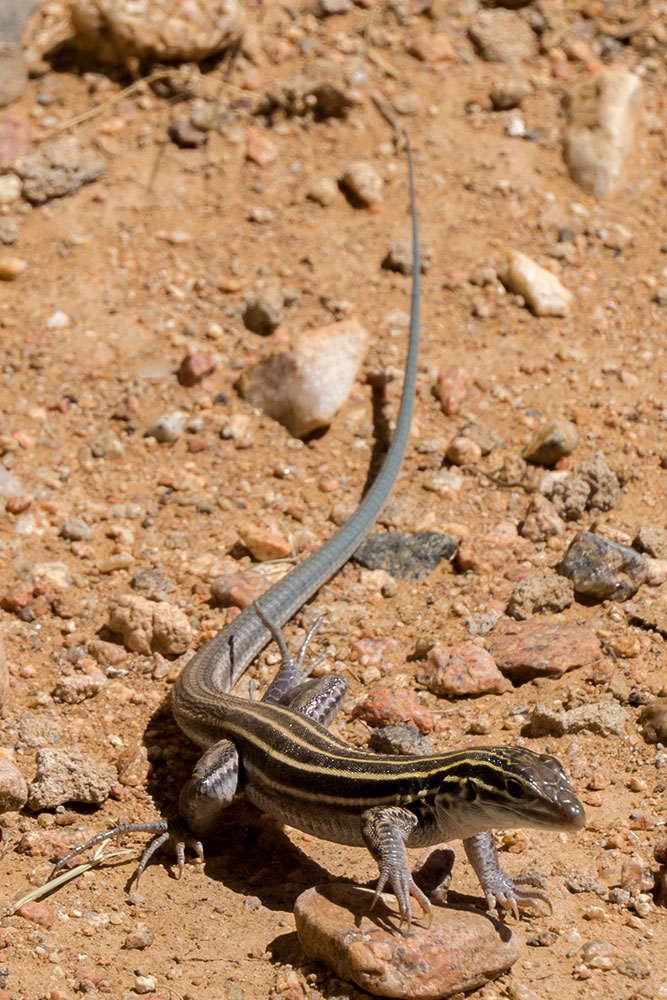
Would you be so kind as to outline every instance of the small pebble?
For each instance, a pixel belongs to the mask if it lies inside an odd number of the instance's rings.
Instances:
[[[14,257],[0,257],[0,280],[11,281],[19,277],[26,269],[28,265],[26,261],[20,258]]]
[[[340,179],[341,185],[354,205],[367,208],[380,204],[383,199],[383,180],[372,165],[363,161],[358,161],[346,168]]]

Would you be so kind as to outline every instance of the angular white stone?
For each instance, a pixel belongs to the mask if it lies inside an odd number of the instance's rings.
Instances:
[[[527,256],[512,249],[506,251],[504,264],[499,268],[499,275],[502,281],[510,290],[523,296],[529,308],[538,316],[557,316],[562,317],[568,315],[573,294],[565,288],[553,273],[540,266]]]
[[[633,150],[635,129],[642,105],[642,85],[639,78],[626,70],[616,69],[599,73],[572,86],[567,94],[565,104],[568,120],[564,135],[564,157],[571,176],[582,188],[599,198],[612,196],[618,192],[624,181],[626,163]]]
[[[280,422],[296,437],[302,437],[321,427],[328,426],[349,395],[368,347],[369,335],[365,328],[354,318],[302,333],[290,348],[261,361],[239,379],[237,387],[246,400]]]

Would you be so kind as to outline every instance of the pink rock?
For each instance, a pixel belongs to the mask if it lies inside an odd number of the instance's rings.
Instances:
[[[435,390],[441,404],[442,411],[449,416],[458,413],[461,404],[466,395],[468,383],[470,376],[466,368],[459,366],[448,368],[442,368],[438,375]]]
[[[449,443],[446,453],[447,459],[453,464],[457,466],[476,464],[479,462],[482,456],[482,449],[478,443],[464,436],[457,436]]]
[[[247,135],[246,158],[251,161],[262,167],[268,166],[275,160],[278,154],[278,149],[274,142],[262,131],[255,127],[249,127]]]
[[[562,534],[565,529],[565,523],[558,513],[552,502],[540,493],[535,493],[532,497],[527,511],[525,520],[520,529],[521,535],[533,542],[543,542],[552,537]]]
[[[407,49],[411,55],[423,62],[436,63],[446,61],[460,61],[452,42],[446,34],[439,32],[433,33],[421,32],[408,42]]]
[[[518,536],[515,528],[508,524],[503,524],[485,535],[473,535],[461,540],[456,556],[456,561],[460,569],[464,571],[471,570],[477,573],[503,571],[507,569],[509,557],[531,553],[532,547],[526,541]]]
[[[438,695],[445,696],[477,695],[487,693],[502,693],[511,686],[499,670],[492,656],[484,649],[469,641],[449,646],[439,643],[430,650],[426,663],[419,666],[416,679],[427,686],[429,690]]]
[[[242,543],[250,552],[254,559],[261,562],[277,559],[289,558],[293,552],[293,547],[291,542],[286,536],[278,524],[272,520],[260,524],[248,523],[239,530],[239,536]]]
[[[211,596],[214,603],[222,607],[235,607],[243,610],[254,602],[266,589],[267,583],[265,578],[256,573],[247,572],[245,573],[232,573],[224,575],[212,581],[211,586]]]
[[[418,919],[407,937],[397,933],[396,900],[389,894],[382,894],[377,906],[370,912],[373,891],[342,884],[330,884],[308,889],[298,897],[294,911],[299,942],[309,959],[326,964],[342,979],[350,980],[372,995],[398,998],[404,1000],[437,1000],[477,989],[510,967],[519,956],[518,946],[508,927],[486,913],[435,906],[431,925],[426,929]]]
[[[353,649],[357,656],[360,663],[364,666],[377,666],[400,654],[403,647],[399,640],[388,637],[378,639],[368,638],[360,639],[353,645]]]
[[[165,601],[151,601],[134,594],[125,594],[110,601],[108,626],[111,631],[120,634],[127,649],[144,654],[158,652],[165,656],[173,656],[184,652],[188,647],[191,636],[191,628],[187,617],[181,609]]]
[[[16,911],[18,915],[42,927],[50,928],[58,918],[58,906],[54,903],[37,901],[33,900],[25,903]]]
[[[205,352],[197,351],[189,354],[184,357],[180,365],[177,376],[179,383],[184,386],[191,387],[202,381],[205,377],[213,372],[216,367],[216,362]]]
[[[25,152],[28,146],[30,130],[28,123],[16,116],[6,115],[0,119],[0,168],[8,166]]]
[[[423,734],[433,730],[435,723],[432,713],[422,707],[416,692],[411,689],[390,689],[379,684],[370,691],[368,696],[352,709],[352,718],[359,718],[373,728],[400,722],[412,722]]]
[[[517,625],[503,634],[494,635],[487,644],[488,649],[503,674],[515,681],[524,681],[536,676],[560,676],[570,669],[591,664],[603,655],[600,641],[592,630],[575,624],[534,622],[530,621]]]

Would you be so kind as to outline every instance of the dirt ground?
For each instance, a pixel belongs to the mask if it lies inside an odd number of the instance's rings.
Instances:
[[[240,524],[272,516],[304,549],[330,537],[332,508],[357,504],[382,435],[368,377],[390,371],[385,417],[395,415],[407,334],[410,278],[380,268],[390,242],[409,236],[405,163],[370,95],[378,94],[411,133],[423,243],[432,263],[423,279],[423,330],[414,435],[393,499],[394,525],[475,536],[504,521],[521,524],[532,496],[463,471],[460,490],[426,490],[450,439],[471,418],[484,424],[504,441],[481,464],[489,470],[521,452],[538,424],[563,417],[576,423],[580,439],[571,467],[600,451],[624,484],[616,506],[601,519],[632,539],[641,526],[666,523],[667,310],[654,299],[667,282],[666,42],[642,49],[642,30],[666,17],[664,4],[545,0],[524,10],[534,21],[555,15],[590,47],[588,62],[555,43],[519,67],[531,90],[520,108],[530,138],[506,134],[511,111],[491,111],[488,94],[516,71],[476,56],[465,35],[477,5],[466,1],[369,10],[358,7],[328,18],[268,0],[248,9],[248,23],[261,40],[253,57],[193,70],[185,93],[140,87],[110,103],[134,78],[62,56],[43,66],[11,113],[29,122],[35,142],[56,126],[99,106],[99,113],[68,130],[107,161],[105,176],[67,197],[34,208],[21,201],[2,211],[18,220],[19,240],[3,250],[28,262],[19,279],[0,285],[2,460],[32,500],[23,511],[3,513],[0,594],[44,563],[64,563],[68,587],[30,621],[1,611],[12,684],[2,726],[6,753],[32,781],[37,745],[80,746],[85,755],[114,764],[125,751],[136,762],[103,805],[3,815],[2,900],[10,903],[46,877],[56,852],[122,820],[148,821],[170,813],[197,753],[178,732],[164,703],[178,665],[123,650],[100,691],[78,704],[61,703],[51,695],[60,678],[92,669],[88,640],[108,638],[108,600],[131,591],[130,582],[140,570],[160,569],[174,584],[166,599],[182,608],[193,626],[192,650],[228,620],[228,611],[211,606],[209,584],[214,575],[252,565],[237,543]],[[667,998],[666,912],[650,897],[644,915],[607,897],[633,858],[650,874],[667,815],[665,755],[643,740],[637,718],[642,704],[667,691],[665,642],[660,634],[629,624],[622,603],[576,603],[554,619],[587,624],[611,647],[605,677],[586,667],[476,699],[443,700],[423,691],[423,704],[436,715],[435,749],[513,742],[537,701],[556,707],[594,703],[611,691],[630,715],[622,736],[581,733],[526,742],[561,758],[587,807],[588,828],[575,835],[526,831],[500,838],[503,863],[512,874],[533,867],[548,880],[554,914],[509,921],[523,948],[510,974],[482,989],[486,999]],[[154,976],[154,994],[203,1000],[353,996],[353,988],[303,959],[291,916],[295,898],[306,886],[339,878],[372,885],[376,871],[370,855],[278,829],[242,805],[231,810],[202,867],[189,864],[178,882],[167,863],[150,865],[134,898],[124,892],[136,851],[88,873],[51,896],[53,922],[46,928],[18,916],[5,917],[0,933],[3,998],[64,1000],[83,994],[125,997]],[[327,615],[313,649],[328,650],[351,682],[339,732],[363,746],[370,730],[349,717],[366,684],[352,647],[362,637],[399,639],[383,684],[414,687],[416,644],[470,640],[465,617],[504,609],[520,571],[556,565],[575,533],[596,519],[587,514],[554,542],[517,557],[508,549],[506,571],[459,573],[446,563],[419,583],[398,580],[392,597],[362,585],[359,566],[349,565],[315,597],[305,616]],[[242,401],[233,384],[268,348],[266,340],[244,328],[241,313],[245,295],[278,284],[289,302],[279,336],[355,315],[373,334],[362,376],[329,430],[304,443]],[[642,74],[645,112],[621,195],[599,203],[569,179],[560,147],[563,90],[595,69],[597,58]],[[302,70],[313,50],[355,72],[359,101],[344,119],[281,115],[253,120],[276,147],[275,161],[263,167],[246,159],[246,134],[257,95]],[[575,296],[568,318],[537,318],[496,284],[478,283],[508,245],[551,267]],[[353,208],[340,192],[326,208],[306,198],[316,179],[337,177],[358,158],[371,162],[386,182],[378,212]],[[180,149],[166,137],[170,121],[187,119],[202,98],[227,104],[231,119],[200,148]],[[446,417],[432,391],[438,369],[460,364],[471,373],[460,413]],[[406,52],[408,38],[432,30],[447,33],[461,57],[429,66]],[[27,38],[43,52],[67,36],[61,3],[35,13]],[[183,356],[197,349],[214,356],[218,367],[201,384],[184,388],[175,375]],[[173,443],[160,444],[143,434],[160,414],[186,410],[191,428]],[[484,905],[459,843],[453,887]],[[231,415],[247,415],[248,448],[218,434]],[[91,538],[65,539],[61,526],[72,517],[87,521]],[[276,668],[271,647],[249,672],[263,684]],[[110,431],[122,444],[122,454],[90,446]],[[481,713],[489,719],[483,737],[470,728]],[[569,226],[573,237],[564,256],[558,233]],[[297,643],[304,619],[299,615],[287,634]],[[127,947],[128,935],[137,930],[146,948]]]

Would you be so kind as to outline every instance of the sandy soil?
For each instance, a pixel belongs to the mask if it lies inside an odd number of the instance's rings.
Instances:
[[[87,755],[113,763],[128,748],[147,746],[151,765],[136,765],[136,784],[117,784],[104,805],[3,816],[7,847],[0,876],[3,900],[17,899],[49,872],[52,840],[74,843],[121,820],[150,821],[170,812],[196,754],[171,721],[165,701],[175,669],[154,657],[127,652],[100,692],[79,704],[61,704],[50,695],[61,676],[89,668],[87,641],[106,634],[108,599],[130,592],[130,580],[144,568],[163,570],[175,585],[167,598],[185,611],[193,627],[193,649],[228,618],[208,601],[211,566],[248,568],[248,555],[236,557],[239,524],[272,515],[289,535],[318,544],[332,533],[331,508],[358,502],[381,434],[367,376],[390,369],[399,376],[407,337],[392,313],[409,311],[409,279],[379,267],[391,241],[409,236],[405,165],[369,95],[418,97],[416,113],[402,118],[414,145],[423,244],[433,260],[423,282],[423,335],[414,437],[393,500],[401,527],[474,534],[524,517],[531,495],[464,473],[462,489],[439,494],[424,490],[453,434],[469,419],[480,420],[505,442],[483,462],[494,469],[504,454],[519,455],[538,423],[563,417],[575,421],[581,439],[572,466],[600,450],[624,483],[618,502],[602,519],[632,538],[642,525],[666,523],[665,309],[654,301],[656,287],[667,285],[665,43],[649,57],[620,30],[604,61],[643,70],[648,123],[639,132],[623,193],[600,204],[569,180],[560,149],[563,89],[595,68],[554,45],[519,69],[533,87],[520,112],[537,139],[511,138],[504,129],[512,112],[491,112],[487,95],[511,70],[475,57],[465,35],[475,4],[437,4],[430,15],[467,58],[428,67],[405,52],[405,39],[434,26],[424,14],[374,13],[375,46],[363,40],[370,14],[359,7],[327,19],[269,2],[247,12],[266,49],[228,72],[224,64],[195,76],[186,102],[137,89],[70,131],[107,160],[103,179],[42,207],[10,206],[21,233],[10,253],[29,262],[25,273],[0,289],[2,458],[33,499],[26,511],[2,516],[1,593],[41,563],[65,563],[71,578],[57,614],[50,607],[32,622],[1,612],[12,681],[2,740],[28,781],[34,776],[36,750],[20,733],[27,712],[49,745],[79,745]],[[503,864],[513,873],[532,867],[548,878],[554,914],[512,924],[524,945],[512,973],[482,990],[485,998],[666,997],[665,911],[651,902],[645,917],[605,895],[633,857],[650,873],[665,820],[665,761],[639,733],[638,707],[666,689],[664,638],[628,624],[622,604],[576,603],[556,618],[593,627],[615,650],[606,684],[585,668],[478,699],[422,699],[437,716],[436,748],[512,742],[537,701],[554,706],[594,702],[611,689],[630,715],[622,737],[589,733],[528,742],[562,759],[588,808],[589,827],[576,837],[527,831],[504,838]],[[59,890],[51,927],[5,917],[0,964],[9,968],[4,997],[69,999],[81,994],[131,996],[136,976],[154,976],[160,993],[203,1000],[350,996],[352,988],[304,961],[294,930],[292,904],[303,887],[336,878],[372,883],[376,868],[367,853],[280,831],[241,805],[208,847],[206,863],[176,882],[167,864],[150,865],[133,900],[124,892],[134,852]],[[446,564],[419,583],[398,581],[392,598],[360,585],[360,568],[348,565],[315,599],[306,614],[329,617],[314,646],[344,663],[351,688],[339,731],[363,745],[370,731],[348,715],[365,684],[352,645],[363,636],[401,640],[383,683],[414,686],[416,642],[469,640],[464,615],[504,608],[522,564],[509,553],[506,573],[457,574]],[[373,333],[363,377],[329,430],[304,444],[240,400],[233,383],[268,347],[239,318],[244,295],[275,283],[292,295],[283,328],[288,334],[353,314]],[[345,120],[276,116],[266,133],[278,148],[275,162],[263,168],[245,159],[246,96],[224,85],[270,87],[303,68],[302,39],[348,66],[357,58],[361,100]],[[117,95],[132,77],[67,59],[46,68],[10,112],[29,121],[35,137]],[[471,283],[509,245],[554,268],[576,298],[568,319],[539,319],[495,286]],[[360,157],[373,163],[385,181],[385,200],[377,213],[354,209],[341,194],[326,209],[306,199],[314,179],[333,178]],[[591,46],[634,17],[657,20],[661,5],[546,1],[530,13],[559,14],[570,29],[585,22]],[[231,104],[232,124],[199,149],[180,149],[166,138],[169,121],[189,117],[198,95]],[[445,417],[432,390],[438,369],[461,364],[471,372],[470,389],[458,415]],[[174,443],[159,445],[143,433],[159,415],[183,408],[198,424]],[[194,389],[179,385],[174,374],[185,354],[198,348],[216,357],[216,371]],[[551,547],[534,546],[528,566],[555,565],[577,530],[593,522],[587,514]],[[252,444],[242,450],[217,432],[233,414],[248,414]],[[64,38],[58,3],[35,18],[32,38]],[[582,967],[582,947],[598,939],[610,945],[610,968]],[[483,905],[459,845],[453,885]],[[94,457],[89,442],[111,430],[124,446],[120,456]],[[65,520],[84,517],[92,528],[90,540],[69,541],[59,535]],[[262,684],[276,668],[271,648],[250,671]],[[572,253],[555,259],[561,227],[573,229]],[[151,942],[144,951],[122,946],[138,926]],[[491,720],[483,740],[469,729],[481,711]],[[395,413],[401,377],[388,385],[388,415]],[[573,894],[565,885],[574,873],[590,890]],[[248,218],[259,207],[274,214],[264,225]],[[70,324],[55,330],[47,321],[61,310]],[[284,480],[274,474],[286,462],[296,471]],[[299,619],[287,632],[297,641],[303,630]],[[28,833],[33,854],[16,852]],[[417,442],[441,443],[420,455]]]

